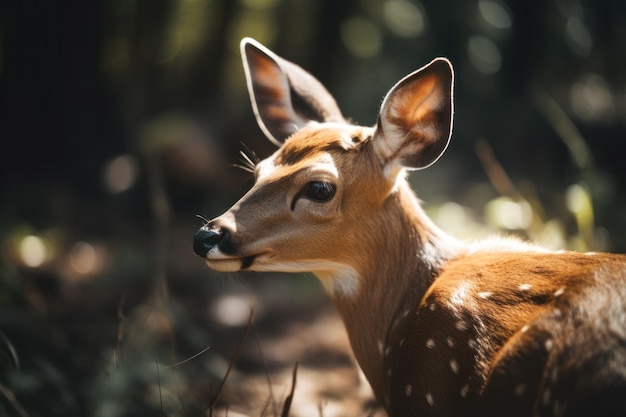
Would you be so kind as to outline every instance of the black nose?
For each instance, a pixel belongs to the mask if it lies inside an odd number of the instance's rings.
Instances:
[[[193,247],[194,251],[198,256],[202,257],[206,257],[207,253],[221,241],[225,237],[225,233],[219,230],[209,229],[206,226],[199,229],[194,236],[194,243]]]

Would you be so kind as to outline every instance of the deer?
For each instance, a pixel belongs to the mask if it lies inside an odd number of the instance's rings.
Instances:
[[[255,118],[261,130],[278,150],[252,167],[255,183],[228,211],[203,225],[194,235],[193,251],[213,270],[224,272],[247,271],[308,272],[316,276],[335,306],[346,329],[353,353],[379,402],[389,416],[626,416],[626,255],[550,250],[515,237],[493,237],[473,242],[463,242],[443,232],[428,217],[406,179],[410,171],[425,169],[437,161],[447,148],[452,133],[454,72],[450,61],[439,57],[398,81],[384,97],[375,126],[366,128],[347,121],[333,97],[314,76],[251,38],[244,38],[240,45],[247,86]]]

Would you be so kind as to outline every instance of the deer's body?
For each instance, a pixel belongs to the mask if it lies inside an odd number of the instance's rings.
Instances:
[[[626,256],[553,252],[515,240],[495,239],[467,245],[447,236],[427,219],[405,178],[404,170],[425,168],[439,157],[449,142],[452,112],[452,71],[447,61],[437,60],[399,82],[385,98],[376,128],[348,125],[328,92],[304,70],[278,57],[250,39],[242,41],[248,85],[259,124],[269,138],[281,146],[276,153],[254,167],[256,184],[236,205],[196,233],[194,249],[215,270],[310,271],[320,279],[344,321],[356,357],[378,399],[392,416],[419,415],[567,416],[580,415],[626,415]]]

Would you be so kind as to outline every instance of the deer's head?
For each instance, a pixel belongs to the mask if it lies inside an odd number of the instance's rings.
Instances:
[[[212,268],[219,271],[255,270],[260,271],[312,272],[321,277],[338,274],[357,274],[366,257],[375,256],[376,244],[385,245],[385,223],[370,221],[388,209],[388,200],[404,182],[404,170],[424,169],[434,163],[447,148],[452,126],[452,95],[453,73],[449,62],[441,58],[410,74],[393,86],[384,99],[375,127],[364,127],[351,124],[345,120],[332,97],[319,81],[301,68],[279,57],[252,39],[243,39],[241,47],[248,88],[257,122],[267,137],[279,147],[274,154],[257,164],[254,170],[255,184],[232,208],[200,229],[195,235],[194,250]]]

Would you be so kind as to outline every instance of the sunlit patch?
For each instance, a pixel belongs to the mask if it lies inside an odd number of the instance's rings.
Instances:
[[[245,325],[249,319],[251,310],[255,304],[255,300],[251,296],[243,295],[224,295],[213,302],[210,308],[210,313],[212,318],[219,323],[226,326],[232,326],[232,327]]]
[[[566,197],[566,204],[568,209],[574,214],[577,224],[580,236],[593,236],[595,220],[592,199],[587,189],[580,185],[574,184],[567,188]],[[588,249],[584,241],[581,240],[577,245],[579,249],[584,250]]]
[[[431,206],[427,211],[430,218],[441,228],[446,232],[458,238],[475,238],[485,235],[484,225],[478,223],[470,211],[466,208],[454,202],[446,202],[438,206]]]
[[[531,225],[533,218],[533,211],[531,206],[525,201],[517,201],[507,197],[498,197],[488,203],[485,207],[485,215],[488,222],[493,225],[502,228],[510,230],[525,229]]]
[[[575,184],[569,187],[566,194],[566,203],[568,208],[572,213],[576,213],[588,210],[591,204],[591,200],[589,195],[587,191],[579,185]]]

